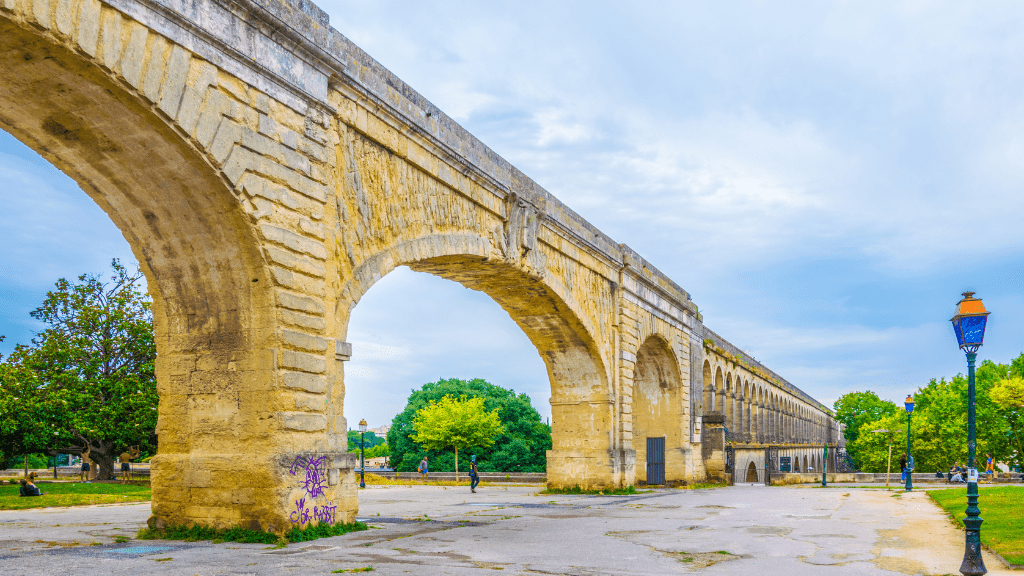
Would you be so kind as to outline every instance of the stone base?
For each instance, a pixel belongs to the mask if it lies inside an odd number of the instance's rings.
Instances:
[[[623,488],[634,483],[635,473],[635,450],[548,450],[547,455],[547,487],[553,489],[573,488],[577,486],[585,490],[595,490]]]
[[[258,456],[242,454],[196,456],[176,454],[161,454],[152,459],[152,479],[153,493],[151,527],[204,525],[217,528],[240,527],[282,534],[298,526],[354,522],[358,511],[356,470],[358,461],[353,453],[301,453]]]

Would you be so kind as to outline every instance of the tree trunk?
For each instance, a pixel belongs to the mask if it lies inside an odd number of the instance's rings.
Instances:
[[[458,449],[459,448],[455,447],[455,481],[457,484],[458,480]]]
[[[105,441],[99,440],[95,444],[91,443],[92,449],[89,457],[97,464],[96,479],[103,482],[115,476],[114,463],[116,457],[114,453],[114,443],[111,441]]]

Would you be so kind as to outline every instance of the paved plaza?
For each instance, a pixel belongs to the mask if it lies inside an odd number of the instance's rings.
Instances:
[[[319,574],[370,566],[379,574],[519,574],[782,574],[791,575],[956,574],[963,552],[963,537],[921,491],[905,494],[853,487],[765,487],[756,485],[704,490],[659,490],[632,496],[539,496],[535,487],[483,487],[474,495],[465,488],[410,486],[371,487],[360,492],[360,517],[372,526],[372,530],[272,550],[265,545],[227,543],[115,540],[133,537],[150,515],[149,504],[0,511],[0,573],[26,575],[97,574],[172,574],[176,575]],[[1011,574],[995,556],[985,553],[989,574]]]

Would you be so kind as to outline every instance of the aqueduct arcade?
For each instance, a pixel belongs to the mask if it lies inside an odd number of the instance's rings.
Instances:
[[[0,125],[77,181],[121,229],[144,270],[152,293],[158,354],[159,454],[153,461],[153,523],[239,525],[281,532],[296,524],[353,521],[358,507],[344,419],[344,362],[352,352],[345,339],[350,312],[373,283],[400,265],[442,276],[492,296],[525,332],[546,362],[551,386],[553,448],[548,455],[548,483],[554,486],[617,487],[648,481],[649,468],[671,483],[725,477],[727,445],[753,453],[767,445],[819,446],[838,439],[829,410],[709,331],[687,293],[625,245],[614,242],[501,158],[331,27],[325,13],[305,0],[0,0]],[[663,452],[662,468],[649,467],[649,450]]]

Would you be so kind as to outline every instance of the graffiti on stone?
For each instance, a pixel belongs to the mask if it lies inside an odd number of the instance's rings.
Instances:
[[[336,513],[337,505],[333,502],[325,502],[313,505],[315,499],[325,497],[328,476],[327,465],[328,455],[299,455],[293,460],[289,473],[299,479],[299,484],[306,495],[295,501],[295,508],[289,515],[291,522],[302,526],[313,520],[319,523],[332,524],[336,523]],[[313,504],[310,508],[306,504]]]

